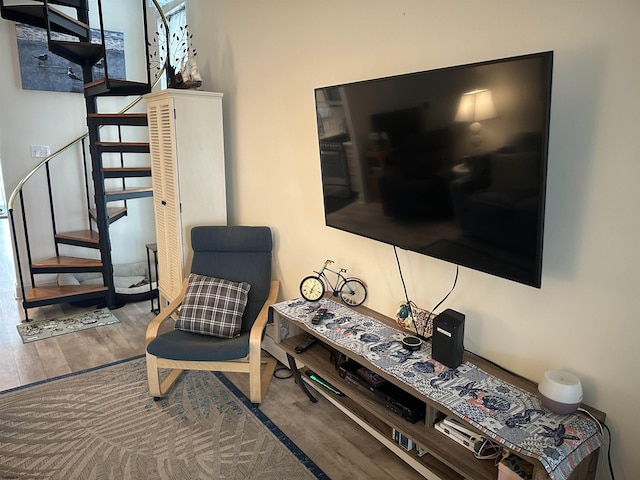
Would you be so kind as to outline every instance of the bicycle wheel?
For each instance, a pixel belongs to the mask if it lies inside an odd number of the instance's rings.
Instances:
[[[367,290],[365,284],[359,279],[352,278],[346,280],[340,288],[339,294],[344,303],[351,306],[359,306],[367,299]]]
[[[322,298],[325,292],[325,286],[323,281],[319,277],[315,276],[307,276],[301,281],[300,286],[300,292],[302,296],[305,300],[314,302]]]

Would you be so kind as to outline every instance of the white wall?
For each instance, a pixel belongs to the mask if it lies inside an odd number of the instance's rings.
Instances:
[[[224,92],[230,223],[271,225],[275,233],[275,275],[282,283],[282,299],[298,296],[298,282],[329,257],[367,281],[370,287],[368,306],[391,315],[403,294],[391,247],[324,226],[313,92],[314,87],[547,50],[555,51],[543,281],[540,291],[461,267],[459,285],[442,308],[452,308],[467,314],[465,347],[531,379],[538,380],[547,368],[565,368],[577,374],[584,384],[585,402],[607,412],[613,435],[613,463],[618,479],[633,479],[640,470],[636,439],[640,425],[636,412],[640,394],[637,382],[640,297],[638,293],[640,225],[635,208],[638,204],[637,183],[640,176],[638,121],[640,72],[640,4],[636,1],[574,1],[542,0],[535,2],[497,0],[445,2],[432,0],[367,1],[234,0],[188,1],[188,15],[205,89]],[[423,308],[433,307],[450,288],[456,266],[413,253],[399,252],[410,296]],[[604,478],[606,455],[600,455],[600,478]]]
[[[30,157],[30,144],[49,145],[53,152],[86,132],[86,112],[83,94],[74,93],[22,90],[19,70],[15,24],[2,19],[0,23],[0,56],[5,72],[0,78],[0,159],[4,176],[5,193],[8,197],[21,179],[41,160]],[[86,228],[86,213],[81,200],[84,196],[78,148],[51,161],[54,183],[55,201],[59,209],[57,214],[58,232]],[[143,199],[130,206],[128,217],[114,224],[111,229],[112,250],[114,264],[146,260],[145,243],[155,241],[152,199]],[[123,0],[104,2],[105,29],[124,32],[127,79],[146,81],[146,60],[144,56],[142,25],[142,12],[140,3]],[[49,221],[49,209],[44,176],[39,176],[28,184],[26,192],[27,214],[31,224],[30,235],[35,259],[55,254]],[[131,100],[113,99],[99,99],[102,112],[116,112]],[[63,246],[60,253],[89,257],[97,253]],[[98,26],[94,7],[90,7],[92,15],[91,26]],[[22,251],[23,270],[27,281],[26,254]],[[144,103],[136,107],[137,111],[144,111]],[[45,277],[41,282],[56,281]],[[138,138],[124,138],[128,140],[145,140]],[[14,207],[19,210],[19,202]],[[146,132],[142,131],[146,140]]]

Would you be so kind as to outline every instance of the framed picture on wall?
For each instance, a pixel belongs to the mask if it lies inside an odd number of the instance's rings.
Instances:
[[[82,71],[80,66],[48,51],[47,33],[45,29],[17,23],[16,32],[21,80],[23,90],[36,90],[83,93]],[[115,79],[126,79],[124,50],[124,36],[123,32],[105,31],[106,54],[108,63],[109,77]],[[104,65],[102,59],[93,67],[94,81],[104,77]],[[101,42],[99,30],[91,29],[93,43]],[[53,38],[57,40],[75,40],[70,36],[54,33]]]

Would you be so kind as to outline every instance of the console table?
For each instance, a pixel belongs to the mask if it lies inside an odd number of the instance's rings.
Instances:
[[[274,324],[274,339],[286,353],[296,381],[311,400],[316,400],[306,385],[310,386],[416,470],[428,479],[459,480],[467,478],[482,480],[496,480],[498,470],[493,460],[479,460],[468,450],[435,429],[434,424],[447,415],[455,417],[477,433],[490,438],[534,466],[534,479],[574,480],[595,478],[601,438],[595,423],[583,414],[564,416],[545,411],[535,396],[536,385],[470,353],[465,353],[465,362],[456,369],[451,369],[430,358],[430,344],[424,344],[418,352],[409,352],[399,347],[402,337],[410,333],[399,330],[394,320],[365,307],[350,308],[327,297],[318,302],[307,302],[301,298],[272,305],[270,311]],[[331,359],[339,353],[376,373],[392,384],[425,403],[424,420],[413,424],[389,410],[368,391],[342,379]],[[332,384],[347,396],[338,396],[300,374],[295,367],[295,360]],[[395,430],[414,441],[426,454],[419,457],[415,450],[406,451],[392,439]],[[320,306],[326,307],[331,315],[318,326],[311,323],[313,312]],[[294,349],[310,334],[321,340],[302,353],[297,354]],[[584,405],[599,421],[604,421],[605,413]],[[507,420],[508,428],[498,428]]]

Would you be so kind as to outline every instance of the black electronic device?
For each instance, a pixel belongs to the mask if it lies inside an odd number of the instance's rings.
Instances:
[[[539,288],[541,283],[543,234],[551,96],[553,52],[548,51],[323,87],[315,89],[318,142],[320,154],[325,221],[328,226]],[[350,163],[344,146],[352,142],[359,157]],[[368,186],[364,191],[350,180],[361,176]],[[479,107],[484,100],[490,108]]]
[[[379,387],[387,382],[385,379],[376,373],[369,369],[364,367],[357,368],[357,374],[368,382],[371,386],[375,388]]]
[[[419,337],[410,335],[403,338],[402,341],[403,348],[410,351],[416,351],[420,349],[422,344],[422,340]]]
[[[360,364],[352,360],[348,360],[340,364],[338,368],[338,372],[341,378],[345,380],[352,385],[356,387],[363,387],[371,392],[375,393],[376,387],[370,384],[366,379],[359,375],[358,376],[357,370],[362,367]]]
[[[321,386],[325,389],[336,395],[341,396],[345,396],[345,394],[323,378],[318,375],[314,372],[310,370],[306,370],[305,374],[309,377],[310,380]]]
[[[462,363],[464,350],[463,339],[464,341],[464,328],[465,316],[458,312],[450,309],[446,309],[434,319],[433,325],[432,348],[432,357],[437,361],[451,368],[456,368]]]
[[[328,309],[323,307],[318,309],[317,309],[315,313],[312,318],[312,324],[317,325],[320,323],[327,313]]]
[[[378,390],[385,391],[384,402],[385,407],[406,420],[412,423],[416,423],[425,417],[426,408],[425,403],[398,387],[392,384],[387,384]]]
[[[425,403],[394,384],[385,381],[377,386],[373,386],[367,378],[362,376],[359,372],[363,367],[358,363],[353,360],[348,360],[340,365],[339,370],[340,377],[355,387],[361,387],[374,394],[370,397],[375,400],[397,415],[412,423],[416,423],[425,417],[426,407]]]
[[[305,340],[295,347],[295,352],[299,354],[302,353],[307,350],[307,349],[318,341],[316,337],[311,336]]]

